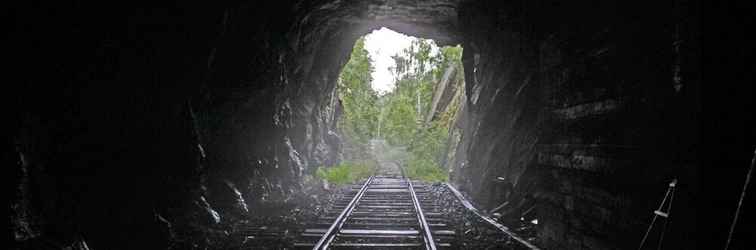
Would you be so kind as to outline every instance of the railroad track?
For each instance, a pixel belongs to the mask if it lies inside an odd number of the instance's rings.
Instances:
[[[428,186],[418,183],[414,183],[408,179],[394,175],[370,176],[362,185],[355,185],[332,205],[313,227],[305,230],[301,235],[301,241],[294,244],[297,249],[436,249],[452,247],[455,231],[451,230],[447,220],[442,215],[439,209],[428,196]]]

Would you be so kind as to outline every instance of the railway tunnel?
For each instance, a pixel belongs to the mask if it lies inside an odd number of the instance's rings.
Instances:
[[[636,247],[670,181],[678,180],[674,223],[668,228],[667,243],[678,249],[695,249],[697,230],[696,193],[700,188],[701,35],[699,2],[682,0],[656,4],[633,1],[519,1],[447,0],[283,1],[221,1],[210,3],[23,3],[14,11],[17,27],[11,34],[18,79],[15,84],[14,143],[9,222],[9,236],[20,250],[87,246],[92,249],[150,249],[219,248],[225,231],[216,225],[277,208],[273,205],[295,200],[305,187],[304,175],[338,161],[341,150],[335,122],[341,112],[335,92],[337,78],[357,38],[383,26],[413,36],[432,39],[440,45],[462,45],[466,100],[456,125],[463,131],[450,166],[449,183],[460,189],[481,211],[500,211],[503,223],[517,221],[526,210],[538,217],[535,244],[544,249],[623,249]],[[713,238],[725,238],[727,222],[719,222],[712,232]]]

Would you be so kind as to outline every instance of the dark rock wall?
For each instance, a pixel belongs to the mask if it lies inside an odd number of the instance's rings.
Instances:
[[[755,40],[747,32],[754,21],[754,8],[744,3],[707,3],[702,7],[706,16],[719,15],[714,25],[704,25],[703,36],[699,43],[705,45],[702,56],[704,64],[700,73],[703,77],[704,89],[703,94],[704,119],[701,119],[702,135],[705,150],[701,155],[703,170],[701,174],[704,184],[701,189],[703,197],[701,204],[707,204],[699,208],[699,214],[712,216],[699,216],[699,223],[704,223],[709,230],[703,230],[707,237],[698,237],[714,239],[711,244],[699,248],[724,248],[745,181],[756,146],[756,119],[753,119],[756,100],[753,96],[756,91],[755,79],[756,65],[748,61],[756,54]],[[756,199],[753,175],[745,196],[729,249],[752,249],[756,242],[751,225],[756,224]],[[682,53],[682,58],[689,57]]]
[[[84,239],[91,247],[113,249],[164,248],[171,246],[182,249],[207,245],[208,229],[225,229],[223,224],[251,213],[258,214],[264,211],[255,209],[263,202],[283,202],[298,189],[302,173],[311,167],[336,161],[338,139],[332,132],[337,113],[333,82],[353,40],[333,32],[334,26],[295,27],[312,6],[290,1],[279,1],[274,3],[168,4],[131,4],[109,5],[82,2],[74,5],[31,3],[13,9],[18,27],[11,33],[14,58],[18,58],[14,74],[15,98],[14,174],[10,237],[20,246],[48,244],[64,247]]]
[[[224,182],[234,183],[247,203],[253,205],[259,202],[287,200],[291,194],[300,188],[300,178],[308,168],[327,164],[337,159],[338,138],[333,136],[336,114],[336,105],[333,85],[337,71],[318,65],[329,64],[339,65],[344,56],[322,45],[334,42],[335,34],[327,27],[319,27],[302,34],[292,34],[291,27],[295,25],[297,20],[295,10],[287,5],[262,8],[258,5],[251,4],[229,9],[224,12],[223,31],[211,51],[211,59],[208,63],[208,76],[193,100],[197,107],[202,137],[207,139],[207,153],[211,167],[209,188],[211,193],[217,187],[220,192],[226,188]],[[282,14],[268,17],[268,12]],[[312,36],[303,40],[300,36]]]
[[[16,62],[12,68],[8,93],[15,102],[12,106],[13,139],[16,146],[14,172],[23,173],[15,175],[14,190],[21,190],[9,203],[25,206],[24,214],[10,214],[11,224],[27,224],[35,237],[14,237],[20,245],[36,245],[68,246],[82,238],[95,248],[138,248],[146,246],[167,247],[170,225],[158,219],[162,215],[174,223],[182,216],[189,216],[198,195],[199,174],[202,169],[198,138],[187,98],[204,76],[210,38],[214,37],[222,12],[209,6],[140,5],[134,2],[117,4],[93,2],[65,3],[25,2],[11,8],[15,24],[9,35],[10,56]],[[11,227],[16,233],[27,230]]]
[[[460,8],[460,25],[463,29],[467,101],[460,123],[464,131],[452,171],[452,181],[473,197],[480,206],[503,214],[506,221],[518,220],[532,207],[527,217],[538,218],[538,244],[549,249],[604,249],[636,247],[671,179],[676,177],[680,180],[675,198],[677,219],[666,241],[680,244],[685,237],[690,237],[695,224],[695,207],[686,207],[698,185],[696,150],[698,139],[699,81],[696,36],[697,28],[679,20],[696,20],[693,3],[678,1],[652,7],[638,2],[544,1],[471,1]]]
[[[20,247],[47,245],[62,247],[85,241],[93,248],[195,248],[215,244],[206,240],[213,231],[226,229],[223,224],[249,214],[261,214],[266,202],[284,202],[299,189],[302,174],[322,165],[333,165],[338,159],[339,139],[333,129],[339,110],[334,89],[335,79],[357,37],[380,25],[411,33],[419,32],[450,43],[456,15],[454,1],[355,2],[305,1],[223,2],[211,4],[139,3],[107,4],[81,1],[73,4],[26,2],[12,8],[15,27],[9,34],[14,61],[13,80],[14,149],[11,154],[13,172],[9,237]]]

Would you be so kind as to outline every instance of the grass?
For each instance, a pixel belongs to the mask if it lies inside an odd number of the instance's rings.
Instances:
[[[414,158],[406,164],[405,173],[409,178],[417,180],[421,180],[429,182],[444,182],[448,181],[448,174],[445,169],[439,167],[433,161],[425,159],[419,158]]]
[[[316,177],[327,180],[330,183],[342,185],[355,182],[356,181],[368,177],[374,173],[376,169],[376,164],[371,162],[343,162],[338,165],[329,167],[319,167],[316,171]]]
[[[345,161],[336,166],[326,167],[320,167],[316,170],[315,177],[326,180],[330,183],[340,185],[356,182],[361,179],[366,178],[374,174],[378,165],[374,162],[353,162]],[[448,181],[448,174],[445,169],[438,167],[433,161],[420,158],[414,158],[404,165],[405,175],[414,180],[421,180],[429,182],[444,182]]]

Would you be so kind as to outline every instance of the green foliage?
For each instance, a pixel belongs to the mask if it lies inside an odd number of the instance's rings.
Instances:
[[[418,158],[414,157],[405,165],[405,175],[412,179],[417,179],[430,182],[443,182],[448,181],[448,173],[443,169],[439,167],[435,161],[425,158]]]
[[[367,51],[364,47],[364,39],[360,38],[356,43],[353,49],[350,59],[340,74],[337,87],[340,99],[344,108],[344,119],[339,120],[339,125],[343,132],[357,143],[362,144],[366,144],[374,135],[377,129],[376,121],[378,117],[378,109],[376,105],[377,98],[377,93],[371,88],[370,83],[372,79],[371,74],[374,69]]]
[[[315,177],[326,180],[330,183],[339,184],[346,184],[355,182],[361,179],[366,178],[373,174],[376,170],[376,164],[373,162],[348,162],[344,161],[338,165],[326,168],[320,167],[316,170]]]
[[[424,117],[429,109],[433,95],[433,90],[438,78],[434,76],[436,72],[442,72],[446,66],[439,65],[443,60],[443,54],[431,55],[432,45],[431,40],[418,40],[413,42],[411,46],[400,54],[393,57],[397,66],[393,71],[397,79],[395,91],[384,96],[386,105],[386,114],[384,118],[385,130],[384,136],[391,144],[409,146],[414,140],[415,135],[422,129]]]
[[[405,168],[405,174],[411,178],[416,179],[421,179],[432,182],[437,181],[445,181],[449,178],[446,170],[439,165],[442,160],[445,152],[446,143],[448,136],[448,127],[444,126],[440,121],[433,121],[431,126],[425,129],[419,130],[410,147],[410,159]]]
[[[397,65],[391,70],[396,78],[396,88],[391,92],[380,97],[370,86],[373,67],[367,52],[364,47],[364,38],[356,42],[349,61],[345,66],[339,77],[338,90],[345,114],[339,122],[339,127],[345,136],[345,141],[358,148],[356,155],[368,156],[367,144],[370,139],[379,137],[385,139],[390,145],[406,147],[409,155],[401,159],[405,167],[405,172],[410,178],[431,181],[446,181],[448,177],[447,170],[442,167],[441,163],[446,155],[446,146],[449,128],[456,108],[451,108],[438,119],[426,124],[425,119],[430,111],[435,86],[441,79],[448,66],[453,65],[462,73],[461,57],[462,47],[443,47],[434,54],[434,46],[431,41],[422,39],[414,41],[410,47],[399,54],[392,57]],[[333,183],[348,183],[368,175],[375,169],[363,164],[346,162],[337,166],[318,169],[316,175]]]
[[[393,57],[397,66],[393,71],[397,78],[396,89],[392,92],[383,97],[386,111],[383,120],[382,136],[392,145],[407,146],[410,153],[409,159],[405,164],[405,174],[414,179],[422,179],[428,181],[446,181],[448,177],[447,171],[441,165],[446,149],[449,127],[456,108],[451,109],[429,124],[425,124],[425,116],[429,115],[435,86],[441,79],[448,66],[453,64],[461,73],[461,47],[445,47],[440,49],[439,53],[432,55],[432,43],[428,40],[417,40],[401,54]],[[451,105],[459,105],[455,102]]]

